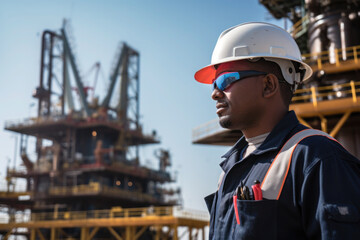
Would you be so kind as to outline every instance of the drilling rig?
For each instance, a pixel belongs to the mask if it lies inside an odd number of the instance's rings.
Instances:
[[[159,161],[159,169],[154,169],[140,164],[139,146],[159,143],[159,138],[154,130],[151,134],[145,134],[140,123],[139,104],[139,81],[140,57],[137,51],[124,42],[120,44],[115,56],[110,75],[108,89],[102,101],[93,96],[94,86],[85,86],[73,49],[72,34],[69,25],[66,21],[59,31],[45,30],[42,35],[39,85],[32,94],[37,102],[37,117],[18,122],[9,121],[5,125],[5,129],[21,135],[20,152],[23,163],[22,169],[7,169],[8,189],[0,194],[0,204],[7,214],[6,222],[0,222],[0,232],[5,239],[19,235],[24,239],[136,239],[178,239],[178,227],[187,227],[189,236],[194,236],[193,230],[203,230],[208,223],[207,216],[198,218],[192,214],[185,216],[183,211],[176,211],[175,206],[181,205],[181,188],[170,186],[176,179],[168,172],[171,165],[171,156],[169,150],[159,149],[154,152]],[[28,137],[35,138],[35,158],[28,154]],[[20,191],[12,186],[15,179],[22,179],[26,187]],[[98,76],[100,64],[96,63],[93,68]]]
[[[288,29],[300,47],[304,62],[308,63],[313,69],[313,76],[295,92],[289,109],[295,111],[300,122],[312,128],[321,129],[337,139],[347,150],[360,159],[360,99],[357,95],[360,91],[360,65],[359,61],[360,53],[360,0],[292,0],[288,1],[280,0],[260,0],[259,2],[266,7],[272,16],[277,19],[284,19],[291,22],[292,27]],[[193,130],[193,143],[219,145],[232,145],[242,136],[241,131],[221,129],[216,119]]]

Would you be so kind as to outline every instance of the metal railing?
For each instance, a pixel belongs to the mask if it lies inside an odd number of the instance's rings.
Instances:
[[[348,60],[353,60],[357,65],[360,54],[360,46],[352,46],[347,48],[335,49],[331,49],[330,51],[326,51],[314,53],[304,54],[302,55],[303,61],[311,65],[316,65],[318,69],[322,69],[324,63],[328,63],[333,64],[337,67]],[[307,31],[307,27],[309,22],[309,16],[305,15],[302,19],[297,22],[290,28],[289,32],[295,39],[299,37]]]
[[[60,195],[67,195],[90,194],[88,193],[96,194],[100,193],[107,194],[116,195],[120,195],[125,198],[134,198],[143,201],[161,201],[162,199],[154,197],[152,195],[139,192],[121,189],[117,187],[114,187],[103,185],[97,182],[90,182],[92,183],[82,185],[70,186],[63,186],[51,187],[49,190],[49,194],[53,196]]]
[[[75,123],[77,124],[85,121],[88,122],[102,122],[118,124],[119,120],[114,118],[114,119],[110,118],[106,119],[87,119],[77,115],[70,116],[68,115],[52,115],[48,117],[36,117],[21,119],[13,120],[9,120],[5,121],[5,129],[8,129],[22,127],[30,127],[34,125],[45,124],[52,124],[61,122],[62,123],[68,123],[70,124]],[[131,128],[126,130],[131,131],[131,134],[136,134],[139,136],[152,139],[155,141],[161,141],[160,136],[155,135],[151,133],[142,132],[142,128],[138,129],[133,129]]]
[[[303,54],[302,57],[304,62],[305,62],[312,66],[317,66],[318,70],[322,69],[324,64],[332,64],[337,67],[338,67],[345,63],[348,63],[349,60],[353,60],[353,61],[356,65],[359,61],[360,55],[360,46],[353,46],[342,49],[334,49],[329,51],[325,51],[316,53]]]
[[[295,39],[299,37],[305,33],[306,33],[308,24],[309,22],[309,16],[306,14],[302,19],[297,22],[291,27],[289,31],[290,33]]]
[[[46,117],[35,117],[22,119],[14,120],[9,120],[5,122],[5,128],[20,127],[25,127],[30,126],[35,124],[48,123],[53,123],[65,120],[67,116],[63,116],[57,115],[56,116]]]
[[[172,207],[158,207],[136,208],[127,208],[115,207],[111,209],[103,210],[79,211],[56,211],[52,212],[32,213],[17,213],[12,215],[4,216],[0,216],[0,223],[23,223],[43,221],[71,220],[103,219],[135,218],[153,217],[163,217],[165,216],[203,221],[209,221],[209,216],[206,212],[190,210],[185,210],[178,206]]]
[[[332,100],[342,98],[352,98],[353,103],[357,103],[357,95],[360,91],[360,81],[352,81],[342,84],[335,84],[326,86],[322,86],[318,87],[313,86],[309,88],[302,89],[298,89],[295,93],[294,97],[292,99],[292,104],[313,102],[314,107],[317,107],[318,102]]]

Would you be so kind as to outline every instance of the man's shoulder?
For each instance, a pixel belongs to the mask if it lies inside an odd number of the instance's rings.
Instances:
[[[311,134],[311,135],[305,137],[300,140],[297,144],[298,144],[296,148],[297,150],[308,151],[311,153],[319,153],[327,155],[327,154],[331,154],[335,152],[341,152],[352,155],[336,140],[337,139],[331,137],[328,135],[315,134]]]
[[[346,164],[349,162],[360,165],[360,160],[354,156],[341,145],[337,140],[325,135],[312,135],[307,137],[300,140],[297,145],[292,155],[292,161],[301,161],[303,165],[305,171],[307,171],[315,165],[323,162],[332,164],[336,162],[337,165],[340,160],[342,164]]]

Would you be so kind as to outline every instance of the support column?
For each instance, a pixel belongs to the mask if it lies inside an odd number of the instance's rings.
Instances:
[[[192,229],[193,231],[192,227],[189,226],[188,228],[189,236],[189,240],[192,240]]]
[[[131,227],[129,226],[128,225],[125,229],[125,239],[127,240],[131,240]]]
[[[327,119],[321,114],[319,114],[319,116],[321,120],[321,130],[327,133],[328,133],[327,124]]]
[[[56,228],[51,228],[51,240],[56,240]]]
[[[36,230],[33,228],[31,229],[30,240],[35,240],[36,238]]]
[[[81,230],[81,238],[79,239],[83,240],[87,240],[88,235],[88,231],[89,229],[85,227],[82,227]]]
[[[174,225],[174,231],[173,236],[173,240],[178,240],[178,226],[176,225]]]
[[[156,226],[156,231],[155,240],[160,240],[160,227],[158,226]]]

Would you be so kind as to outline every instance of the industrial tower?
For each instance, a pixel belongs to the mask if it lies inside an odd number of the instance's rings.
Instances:
[[[314,72],[313,77],[295,92],[290,108],[295,111],[300,121],[305,125],[322,130],[337,138],[353,155],[360,158],[360,100],[359,96],[360,88],[360,65],[359,61],[360,55],[360,0],[329,0],[325,1],[317,0],[260,0],[259,2],[267,8],[274,18],[279,19],[291,20],[292,26],[289,30],[300,47],[303,56],[303,60],[311,66]],[[193,130],[193,142],[201,144],[226,145],[233,145],[242,135],[240,131],[231,131],[219,128],[218,121],[215,120]]]
[[[204,217],[184,216],[184,212],[178,211],[175,217],[176,206],[181,204],[180,188],[166,188],[166,184],[175,181],[168,171],[171,161],[170,153],[162,148],[154,152],[160,163],[157,170],[140,165],[139,150],[140,145],[160,143],[155,131],[150,134],[145,134],[139,121],[139,53],[125,43],[120,44],[112,68],[107,92],[102,101],[92,96],[95,86],[85,86],[76,61],[71,42],[71,32],[66,22],[60,31],[44,31],[42,35],[40,73],[40,81],[32,96],[37,99],[37,117],[18,122],[7,122],[4,129],[21,134],[20,148],[24,169],[7,169],[8,190],[0,193],[0,204],[8,213],[6,223],[0,222],[0,230],[5,240],[17,234],[32,240],[43,239],[178,239],[178,226],[187,227],[190,238],[194,235],[192,230],[200,229],[204,232],[204,227],[208,224]],[[36,137],[36,158],[32,160],[28,153],[27,140],[28,136]],[[26,189],[20,191],[13,187],[13,181],[20,178],[26,182]],[[99,73],[99,63],[94,65],[95,75]]]

